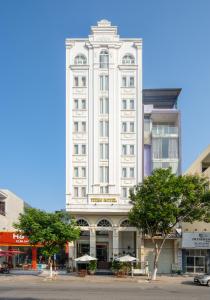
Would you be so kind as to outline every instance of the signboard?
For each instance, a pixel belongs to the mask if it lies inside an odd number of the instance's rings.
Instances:
[[[201,232],[203,233],[196,232],[192,233],[188,233],[184,232],[182,238],[182,248],[186,248],[203,249],[210,249],[210,232]]]
[[[117,201],[117,199],[115,198],[92,198],[90,199],[91,203],[116,203]]]
[[[30,245],[28,237],[17,233],[15,232],[0,232],[0,245],[2,246],[6,245],[10,246],[15,245],[21,245],[23,246]]]

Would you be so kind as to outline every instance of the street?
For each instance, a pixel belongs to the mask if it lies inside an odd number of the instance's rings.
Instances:
[[[188,299],[192,300],[196,299],[205,300],[210,299],[210,288],[203,286],[197,286],[192,283],[192,278],[161,278],[156,282],[151,283],[137,278],[133,280],[125,279],[117,279],[112,277],[98,276],[86,278],[82,278],[66,276],[60,276],[53,282],[42,277],[34,276],[22,276],[0,276],[0,299],[11,300],[19,299],[38,300],[44,299],[87,300],[131,300],[142,299],[151,300],[155,299],[160,300],[173,300]]]

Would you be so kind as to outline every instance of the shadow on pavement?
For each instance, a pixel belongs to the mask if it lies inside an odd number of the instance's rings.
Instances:
[[[188,285],[199,286],[199,284],[196,284],[192,281],[185,281],[181,282],[181,284]]]
[[[0,297],[0,300],[20,300],[18,299],[23,300],[40,300],[40,298],[31,298],[27,297],[21,298],[7,297]]]

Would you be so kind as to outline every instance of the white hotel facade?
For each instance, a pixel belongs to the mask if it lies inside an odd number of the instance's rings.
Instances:
[[[101,20],[97,25],[91,27],[91,35],[85,38],[66,39],[66,208],[77,220],[82,230],[81,238],[74,245],[70,245],[69,256],[75,258],[82,254],[87,253],[98,258],[98,268],[107,268],[113,257],[129,253],[144,261],[145,255],[144,240],[137,229],[129,225],[127,216],[131,206],[129,199],[129,189],[143,180],[143,170],[144,136],[143,127],[144,121],[142,79],[142,40],[133,38],[120,38],[116,26],[112,26],[108,20]]]

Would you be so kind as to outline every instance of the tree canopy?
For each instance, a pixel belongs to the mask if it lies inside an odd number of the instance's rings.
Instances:
[[[129,214],[129,219],[132,224],[142,231],[142,233],[149,236],[153,241],[157,257],[158,258],[164,242],[167,237],[171,232],[175,225],[182,222],[186,222],[203,221],[210,222],[210,193],[208,190],[209,183],[207,179],[196,175],[175,176],[170,169],[155,169],[150,176],[146,177],[143,182],[138,184],[133,191],[130,191],[130,199],[133,205],[133,206]],[[163,240],[160,247],[155,240],[155,237],[159,236],[162,234]]]
[[[76,225],[75,220],[70,218],[70,216],[67,212],[61,211],[53,213],[42,211],[38,209],[32,208],[26,208],[24,213],[20,215],[18,223],[14,224],[15,228],[20,231],[24,234],[28,236],[31,245],[42,244],[43,248],[42,252],[51,257],[52,255],[56,254],[59,250],[65,246],[67,242],[73,241],[78,238],[80,233],[80,229]]]

